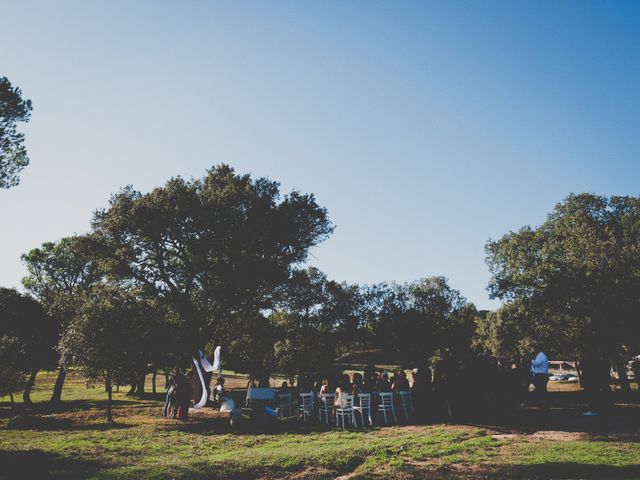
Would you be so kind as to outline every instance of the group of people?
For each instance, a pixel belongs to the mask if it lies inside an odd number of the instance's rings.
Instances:
[[[446,350],[432,368],[426,367],[414,368],[411,372],[411,383],[404,369],[398,369],[390,373],[369,363],[362,373],[356,372],[350,376],[339,371],[328,374],[300,375],[295,389],[284,381],[278,390],[278,394],[291,394],[294,399],[298,393],[312,393],[316,399],[321,399],[326,394],[335,394],[335,407],[339,408],[343,403],[343,394],[353,395],[354,403],[357,407],[360,393],[371,393],[372,414],[375,410],[378,393],[389,392],[395,393],[411,391],[413,420],[419,422],[456,420],[471,417],[491,417],[511,411],[531,400],[544,410],[548,407],[547,389],[549,360],[540,347],[532,359],[519,358],[506,361],[489,356],[470,355],[455,358]],[[172,378],[165,406],[165,415],[186,419],[189,404],[188,379],[181,374]],[[220,376],[212,388],[210,397],[215,407],[232,411],[238,410],[233,403],[233,399],[224,393],[224,379]],[[263,376],[255,387],[269,387],[269,376]],[[596,373],[592,373],[585,378],[585,390]],[[597,372],[586,363],[585,367],[591,372]],[[530,385],[534,386],[533,395],[529,394]],[[599,383],[608,386],[608,382],[604,380]],[[398,395],[393,395],[394,401],[398,401]]]
[[[336,407],[341,404],[340,395],[345,392],[353,396],[356,403],[359,393],[372,393],[372,403],[377,393],[411,391],[414,421],[421,422],[463,419],[469,417],[490,417],[513,411],[530,399],[544,409],[547,405],[548,359],[541,349],[531,359],[520,358],[506,361],[487,356],[472,355],[455,358],[446,351],[432,369],[427,366],[411,370],[411,382],[403,369],[396,370],[390,375],[386,370],[377,368],[372,364],[367,365],[363,373],[356,372],[351,375],[344,374],[301,376],[297,389],[293,389],[285,383],[286,393],[299,392],[313,392],[315,397],[320,398],[327,393],[335,394]],[[534,386],[534,394],[529,394],[530,384]]]
[[[188,420],[188,414],[192,401],[191,395],[192,391],[190,381],[186,375],[180,371],[177,371],[168,377],[167,388],[163,410],[163,417],[168,418],[184,420]]]
[[[294,399],[299,393],[311,393],[315,399],[314,403],[317,409],[321,400],[328,394],[333,395],[333,409],[345,407],[345,394],[353,396],[353,405],[359,408],[360,394],[371,394],[371,401],[370,406],[372,415],[375,419],[375,411],[379,393],[390,392],[397,394],[402,391],[411,392],[410,382],[404,370],[399,369],[390,374],[385,370],[376,369],[372,364],[367,366],[364,373],[354,372],[350,377],[347,373],[334,372],[333,374],[300,376],[297,388],[293,388],[285,381],[277,390],[278,395],[293,394]],[[397,401],[397,395],[393,395],[394,401]]]
[[[410,390],[410,385],[404,370],[399,369],[390,377],[388,372],[378,370],[372,365],[368,365],[363,374],[355,372],[350,379],[349,374],[343,374],[338,378],[327,376],[323,376],[318,393],[321,396],[326,393],[335,393],[337,398],[343,393],[347,393],[356,397],[361,393],[386,392],[393,392],[406,391]]]

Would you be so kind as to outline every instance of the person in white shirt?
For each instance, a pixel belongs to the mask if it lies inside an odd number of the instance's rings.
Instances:
[[[546,409],[547,393],[547,385],[549,377],[548,374],[548,358],[541,348],[536,348],[537,353],[531,364],[531,370],[535,392],[539,406]]]

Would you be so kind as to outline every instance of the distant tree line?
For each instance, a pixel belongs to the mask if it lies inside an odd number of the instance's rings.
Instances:
[[[317,204],[314,196],[294,191],[283,196],[277,182],[238,174],[227,165],[218,165],[196,180],[173,179],[146,194],[127,187],[113,196],[108,207],[94,214],[90,233],[43,244],[22,256],[29,275],[23,280],[29,296],[5,289],[0,291],[0,395],[23,390],[26,402],[39,369],[59,368],[52,401],[59,401],[67,368],[74,366],[90,379],[103,382],[110,398],[113,387],[129,385],[131,394],[143,394],[146,374],[188,367],[193,349],[223,345],[226,366],[254,377],[276,372],[293,377],[325,370],[346,354],[371,350],[409,366],[425,366],[445,350],[458,358],[479,353],[511,358],[530,355],[534,344],[540,341],[551,354],[579,360],[587,356],[619,364],[628,349],[638,349],[640,286],[640,199],[632,197],[600,197],[593,195],[571,195],[554,209],[543,226],[515,231],[487,244],[487,259],[492,275],[489,287],[492,296],[505,302],[496,312],[480,312],[442,277],[431,277],[404,284],[356,285],[332,281],[318,269],[304,266],[310,251],[334,231],[326,210]]]

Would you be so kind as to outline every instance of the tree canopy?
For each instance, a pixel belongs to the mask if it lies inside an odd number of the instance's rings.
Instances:
[[[36,248],[23,255],[22,259],[29,273],[23,280],[23,284],[41,303],[48,313],[57,323],[59,330],[62,335],[72,318],[77,314],[80,298],[93,285],[100,281],[103,277],[89,239],[85,236],[74,236],[64,238],[56,242],[46,242],[40,248]],[[52,397],[52,402],[59,402],[61,397],[66,372],[65,367],[61,367]]]
[[[93,221],[94,239],[103,264],[112,278],[137,284],[146,296],[161,298],[176,311],[184,323],[184,342],[186,351],[202,344],[203,338],[209,340],[216,323],[239,312],[246,312],[249,316],[272,305],[274,288],[288,278],[292,268],[306,260],[309,249],[324,240],[333,230],[325,209],[318,206],[313,195],[294,191],[281,197],[278,183],[264,178],[254,180],[248,175],[238,175],[228,165],[220,165],[209,170],[203,178],[195,180],[171,179],[163,186],[144,195],[129,187],[114,195],[108,208],[96,212]]]
[[[59,347],[62,358],[69,364],[79,367],[86,377],[105,384],[109,399],[106,419],[111,420],[111,392],[113,386],[129,383],[140,371],[145,369],[149,358],[149,348],[152,344],[158,321],[157,311],[151,302],[143,301],[132,291],[109,285],[96,285],[81,296],[77,313],[62,336]]]
[[[23,99],[21,90],[17,87],[13,87],[10,81],[5,77],[0,77],[0,189],[6,189],[18,185],[20,179],[18,173],[30,163],[24,143],[24,134],[17,131],[17,123],[22,122],[28,122],[32,108],[31,100]]]
[[[461,354],[469,348],[474,329],[475,307],[470,303],[456,290],[451,288],[444,277],[430,277],[409,284],[384,286],[380,288],[382,299],[379,305],[378,321],[374,326],[377,342],[386,351],[394,354],[405,363],[416,365],[424,365],[437,350],[448,348]]]
[[[13,289],[0,288],[0,335],[3,339],[3,350],[7,356],[12,351],[12,356],[2,360],[8,372],[13,371],[29,375],[29,381],[24,386],[24,399],[26,403],[30,403],[30,391],[38,371],[42,369],[54,369],[57,364],[58,355],[55,349],[59,333],[57,323],[49,316],[45,312],[41,305],[31,297],[20,293]],[[10,380],[19,377],[18,373],[7,375]]]
[[[610,359],[616,358],[624,346],[639,347],[640,325],[638,314],[640,306],[640,197],[606,197],[589,194],[572,195],[556,206],[542,225],[536,228],[526,227],[487,244],[487,261],[492,275],[489,287],[492,297],[518,304],[498,313],[500,317],[509,317],[514,309],[519,309],[518,318],[509,320],[511,325],[535,340],[550,342],[559,354],[578,355],[587,350],[597,349]]]

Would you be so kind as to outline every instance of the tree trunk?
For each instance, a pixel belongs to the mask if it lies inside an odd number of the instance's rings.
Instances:
[[[64,383],[67,371],[65,367],[61,365],[59,371],[56,381],[51,399],[52,404],[59,403],[61,400],[61,396]]]
[[[37,372],[38,374],[38,369],[32,370],[28,379],[25,385],[23,395],[23,400],[25,404],[31,405],[32,403],[30,396],[31,391],[35,383]]]
[[[142,374],[138,379],[137,384],[136,393],[141,396],[144,395],[145,391],[145,384],[146,374]]]
[[[164,370],[165,384],[165,391],[168,390],[169,386],[169,374],[165,371]]]
[[[9,395],[12,407],[13,408],[15,407],[15,403],[13,393],[9,393]]]
[[[110,380],[106,380],[106,389],[108,394],[107,413],[106,418],[107,416],[107,422],[111,423],[113,422],[112,411],[112,385]]]
[[[584,389],[582,375],[581,366],[578,360],[576,359],[574,363],[575,363],[577,376],[578,378],[579,386]]]
[[[135,395],[138,387],[137,382],[136,383],[135,381],[131,383],[130,389],[127,393],[126,395],[129,396]]]
[[[618,378],[623,391],[626,392],[631,392],[629,379],[627,375],[624,363],[621,357],[618,355],[615,360],[616,367],[618,371]]]
[[[156,382],[157,370],[154,370],[152,374],[152,393],[156,394]]]

